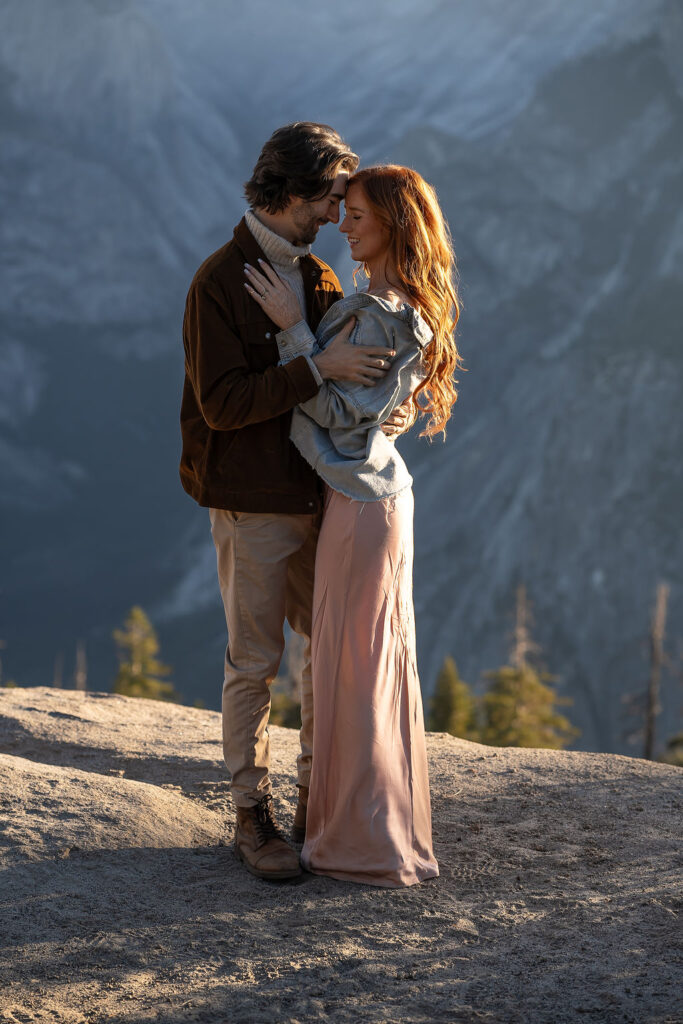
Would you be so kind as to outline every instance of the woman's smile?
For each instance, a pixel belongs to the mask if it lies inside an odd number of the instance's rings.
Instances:
[[[339,230],[346,235],[354,260],[365,263],[376,260],[386,252],[389,239],[389,232],[372,210],[361,187],[352,183],[348,188],[345,200],[345,215]]]

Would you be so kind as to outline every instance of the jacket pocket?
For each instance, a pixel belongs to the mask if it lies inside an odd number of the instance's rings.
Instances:
[[[236,328],[241,340],[250,371],[262,372],[270,366],[276,365],[279,360],[279,354],[276,340],[277,328],[270,320],[265,318],[237,324]]]

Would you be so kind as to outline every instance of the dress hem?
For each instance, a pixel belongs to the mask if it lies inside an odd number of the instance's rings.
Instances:
[[[409,879],[398,881],[385,877],[381,880],[370,876],[365,876],[361,873],[352,873],[348,872],[316,869],[306,865],[302,859],[302,867],[309,873],[322,877],[330,877],[336,880],[349,882],[383,888],[406,888],[434,878],[439,878],[439,870],[411,875]]]

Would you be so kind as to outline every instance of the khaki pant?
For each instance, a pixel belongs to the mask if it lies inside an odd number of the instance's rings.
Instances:
[[[270,684],[277,674],[284,648],[283,626],[286,618],[293,630],[305,638],[304,667],[301,683],[301,751],[297,759],[298,783],[309,786],[312,750],[313,719],[310,656],[311,615],[315,554],[321,516],[309,515],[247,513],[210,509],[211,530],[217,554],[218,575],[228,630],[222,702],[223,743],[225,761],[232,777],[232,795],[237,806],[251,806],[272,789],[269,774],[270,753],[267,727],[270,710]]]

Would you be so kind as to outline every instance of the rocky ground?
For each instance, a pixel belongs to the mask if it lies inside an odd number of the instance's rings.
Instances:
[[[441,878],[406,890],[379,889],[307,875],[289,884],[264,883],[240,867],[230,846],[234,820],[219,743],[219,716],[213,712],[115,696],[38,688],[0,691],[0,1023],[100,1024],[270,1022],[428,1022],[666,1024],[683,1021],[681,954],[681,769],[615,755],[491,748],[436,734],[429,736],[434,833]],[[289,825],[294,809],[295,732],[272,728],[276,801],[282,822]]]

